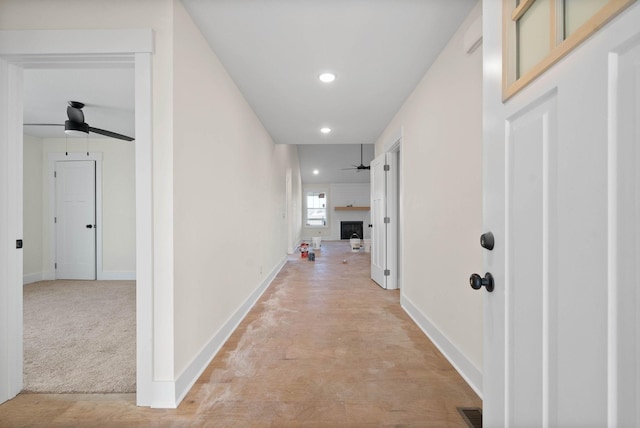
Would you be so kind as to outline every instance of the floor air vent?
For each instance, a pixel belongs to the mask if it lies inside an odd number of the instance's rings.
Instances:
[[[471,407],[458,407],[457,409],[467,424],[471,428],[482,428],[482,412],[481,408]]]

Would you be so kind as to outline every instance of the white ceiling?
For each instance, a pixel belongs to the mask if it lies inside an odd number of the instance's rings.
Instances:
[[[353,168],[361,163],[360,145],[312,144],[310,145],[298,145],[298,153],[300,161],[301,175],[303,183],[368,183],[370,180],[370,174],[369,170],[343,170],[343,168]],[[374,157],[374,144],[363,145],[363,150],[362,161],[365,166],[369,166],[371,161]],[[313,175],[313,170],[318,170],[318,175]]]
[[[190,14],[276,143],[289,144],[367,144],[375,141],[478,0],[181,0]],[[316,77],[324,71],[334,72],[338,77],[331,85],[323,84]],[[327,126],[334,130],[328,135],[319,134],[319,128]]]
[[[134,102],[134,77],[133,68],[82,68],[56,69],[28,68],[24,70],[24,123],[64,124],[67,119],[66,108],[69,101],[79,101],[85,103],[83,110],[86,121],[90,126],[134,137],[135,125]],[[24,126],[25,133],[41,138],[65,138],[64,126]],[[91,134],[91,138],[109,138],[96,134]]]
[[[344,167],[359,163],[359,144],[373,144],[477,1],[476,0],[181,0],[191,16],[276,143],[313,146],[299,149],[299,155],[304,182],[368,182],[368,172],[340,171]],[[65,123],[68,100],[85,102],[85,120],[89,125],[134,137],[134,78],[132,68],[94,68],[46,69],[25,69],[24,123]],[[45,138],[64,137],[63,128],[26,126],[25,133]],[[338,78],[331,84],[322,84],[316,77],[324,71],[334,72]],[[373,147],[365,149],[365,166],[373,156]],[[324,125],[333,129],[327,136],[318,131]],[[309,172],[313,168],[321,169],[322,175],[312,176]],[[348,145],[341,151],[337,145]]]

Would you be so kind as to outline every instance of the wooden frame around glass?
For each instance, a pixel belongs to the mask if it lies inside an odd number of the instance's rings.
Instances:
[[[521,0],[519,4],[514,0],[503,0],[503,101],[507,100],[543,73],[549,68],[629,6],[638,0],[610,0],[596,13],[564,40],[558,38],[563,28],[563,22],[559,22],[561,16],[558,12],[563,5],[563,0]],[[517,60],[518,56],[516,30],[517,23],[536,1],[548,1],[550,9],[550,51],[541,61],[518,77],[517,72]]]

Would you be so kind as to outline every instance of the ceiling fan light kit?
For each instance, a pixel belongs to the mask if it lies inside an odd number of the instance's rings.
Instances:
[[[65,120],[65,132],[68,136],[81,137],[86,137],[89,133],[89,127],[86,123],[82,122],[83,123],[74,122],[70,120]]]

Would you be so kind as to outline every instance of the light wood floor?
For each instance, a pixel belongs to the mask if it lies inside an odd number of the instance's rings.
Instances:
[[[134,394],[93,395],[63,395],[23,394],[0,406],[0,426],[143,426],[278,427],[399,426],[466,427],[455,407],[480,407],[482,402],[399,306],[399,291],[384,291],[368,278],[369,253],[351,253],[347,242],[324,242],[313,263],[301,258],[299,254],[290,257],[288,263],[209,366],[177,409],[163,410],[136,407]]]

